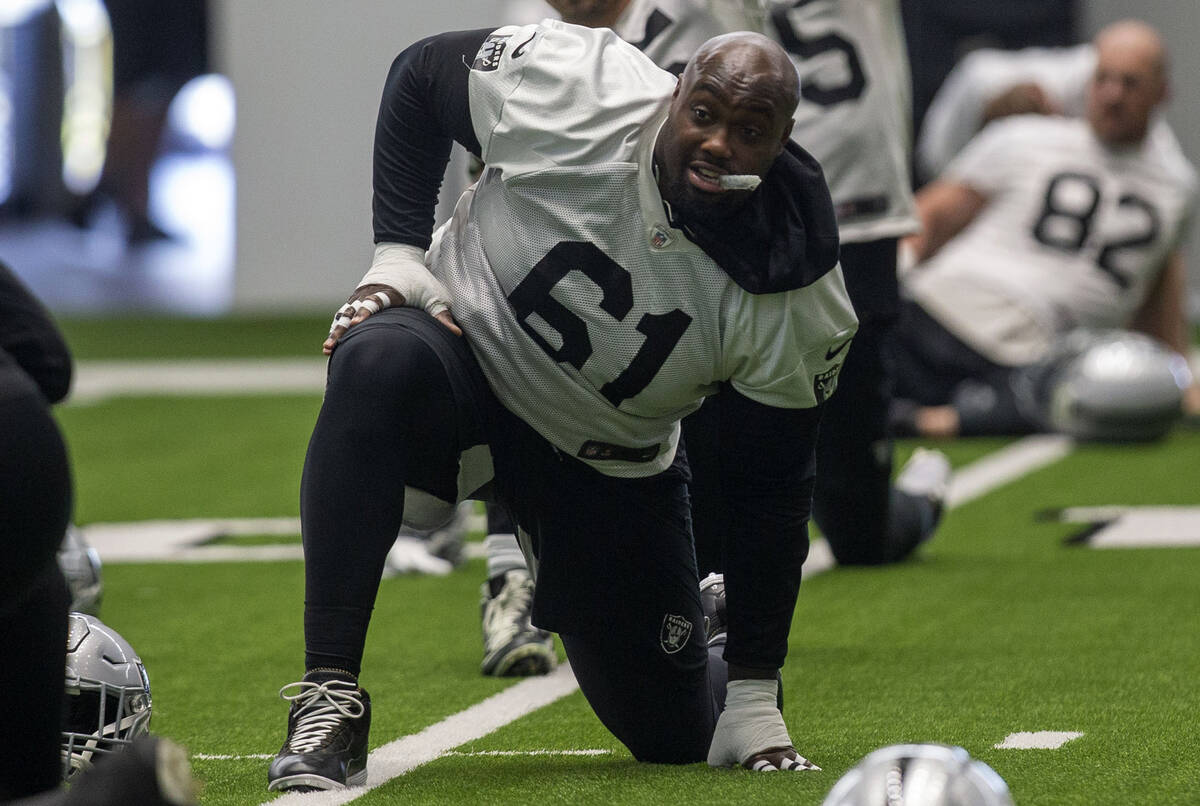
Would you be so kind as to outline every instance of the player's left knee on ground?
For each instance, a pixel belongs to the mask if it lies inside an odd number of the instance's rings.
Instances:
[[[580,687],[599,719],[629,750],[636,760],[646,763],[685,764],[703,761],[706,757],[716,717],[709,685],[707,652],[701,642],[675,653],[633,653],[624,641],[595,640],[578,636],[560,635]]]

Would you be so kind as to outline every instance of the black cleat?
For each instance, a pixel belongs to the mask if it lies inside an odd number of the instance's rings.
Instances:
[[[555,666],[557,661],[551,634],[532,625],[530,620],[534,583],[525,570],[509,570],[497,583],[495,591],[490,581],[481,585],[481,611],[484,658],[481,664],[481,674],[489,676],[531,676],[548,674]]]
[[[311,670],[301,681],[282,687],[279,696],[292,702],[288,720],[287,738],[268,770],[268,790],[306,791],[340,789],[365,783],[370,719],[370,697],[350,674],[334,670]],[[284,693],[294,688],[296,693]]]

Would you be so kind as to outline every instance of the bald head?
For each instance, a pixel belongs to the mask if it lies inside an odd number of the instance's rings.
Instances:
[[[1152,27],[1138,20],[1124,20],[1103,28],[1094,39],[1097,58],[1096,68],[1088,88],[1088,119],[1098,138],[1110,146],[1123,146],[1136,144],[1144,138],[1154,110],[1168,95],[1166,50],[1160,36]]]
[[[797,72],[785,50],[771,39],[759,33],[740,31],[713,37],[700,46],[682,74],[681,80],[685,85],[703,76],[716,77],[753,90],[769,98],[790,117],[798,104],[800,87]]]
[[[1141,62],[1145,69],[1166,80],[1166,55],[1165,46],[1159,33],[1154,28],[1139,20],[1129,19],[1117,22],[1105,27],[1095,36],[1093,43],[1099,53],[1122,54]]]

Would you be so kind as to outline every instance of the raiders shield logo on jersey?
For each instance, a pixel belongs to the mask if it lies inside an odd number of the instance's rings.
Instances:
[[[825,402],[836,390],[837,384],[837,380],[841,365],[841,363],[815,376],[813,382],[813,394],[818,404]]]
[[[472,64],[472,70],[487,72],[498,69],[501,56],[503,55],[507,42],[511,37],[507,35],[490,34],[482,44]]]
[[[692,623],[683,616],[672,614],[665,614],[660,634],[660,643],[665,653],[672,654],[679,652],[686,644],[692,630]]]

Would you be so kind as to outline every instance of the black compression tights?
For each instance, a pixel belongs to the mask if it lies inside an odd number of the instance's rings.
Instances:
[[[333,667],[359,674],[365,637],[385,558],[400,528],[406,482],[453,501],[457,471],[457,440],[453,396],[441,360],[423,339],[386,311],[353,328],[337,347],[330,361],[325,398],[308,447],[301,484],[301,517],[306,566],[305,632],[306,668]]]

